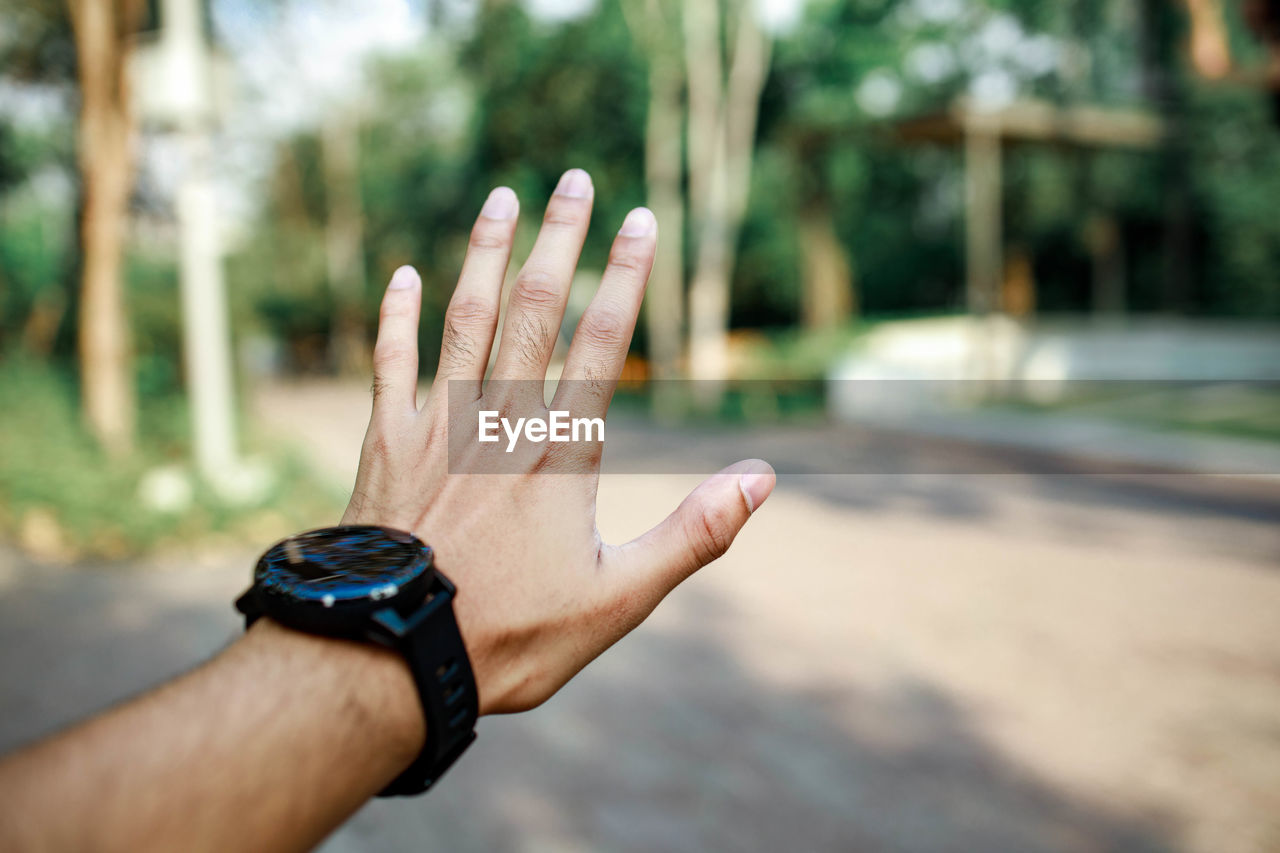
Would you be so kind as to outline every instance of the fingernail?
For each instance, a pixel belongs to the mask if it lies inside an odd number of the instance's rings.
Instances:
[[[760,460],[752,460],[752,470],[740,476],[739,486],[747,505],[749,512],[753,512],[761,506],[771,493],[776,483],[776,476],[771,466]]]
[[[593,185],[590,177],[584,170],[575,168],[569,170],[563,174],[555,190],[556,194],[576,198],[590,198],[593,193]]]
[[[514,191],[507,187],[496,187],[489,195],[480,212],[481,216],[496,220],[507,220],[515,217],[518,209],[518,201]]]
[[[405,265],[398,268],[394,273],[388,286],[389,290],[404,290],[413,288],[420,285],[420,278],[418,272],[411,266]]]
[[[631,237],[641,237],[652,233],[656,226],[656,220],[654,214],[647,208],[641,207],[634,209],[628,213],[618,233],[620,236]]]

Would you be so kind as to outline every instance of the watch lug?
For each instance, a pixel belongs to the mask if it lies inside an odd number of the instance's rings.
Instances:
[[[263,615],[255,594],[255,588],[252,587],[236,599],[235,604],[235,608],[246,617],[246,628]]]

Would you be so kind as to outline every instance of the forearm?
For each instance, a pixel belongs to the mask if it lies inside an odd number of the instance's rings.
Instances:
[[[420,750],[424,735],[421,710],[410,673],[402,658],[376,647],[300,634],[263,621],[211,662],[172,683],[14,755],[0,764],[0,849],[97,850],[122,849],[305,849],[317,843],[395,776]]]

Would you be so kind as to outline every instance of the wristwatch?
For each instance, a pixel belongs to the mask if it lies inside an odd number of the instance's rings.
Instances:
[[[426,791],[475,739],[474,726],[478,716],[478,696],[471,666],[453,613],[454,585],[434,567],[432,549],[410,533],[379,526],[339,526],[299,534],[275,544],[257,562],[251,587],[234,603],[249,625],[264,616],[292,629],[325,636],[375,643],[394,649],[405,657],[417,687],[426,722],[426,740],[419,756],[379,796],[415,795]]]

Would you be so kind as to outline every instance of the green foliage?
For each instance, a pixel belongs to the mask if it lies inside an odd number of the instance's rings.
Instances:
[[[58,84],[68,83],[75,74],[75,55],[68,4],[60,0],[0,0],[0,18],[6,23],[0,34],[0,68],[4,68],[9,75],[19,80]]]
[[[232,506],[197,486],[191,505],[174,513],[148,508],[139,497],[139,483],[146,472],[165,465],[180,465],[191,456],[184,440],[188,434],[185,408],[179,398],[170,396],[145,400],[141,412],[139,451],[126,461],[106,459],[81,427],[74,382],[65,371],[12,356],[0,363],[0,445],[7,449],[0,457],[0,535],[27,541],[35,518],[55,532],[44,534],[43,551],[62,557],[85,555],[118,558],[157,547],[190,546],[215,535],[257,541],[298,528],[328,522],[341,510],[340,493],[312,476],[296,458],[281,452],[270,493],[252,506]],[[53,549],[47,539],[54,536]]]
[[[1074,5],[1001,0],[956,5],[874,0],[813,0],[795,28],[778,37],[762,101],[750,200],[734,272],[732,323],[775,330],[795,325],[802,299],[800,247],[794,225],[808,205],[828,208],[854,271],[860,312],[868,316],[955,309],[963,304],[963,177],[960,151],[953,147],[903,144],[890,130],[896,118],[942,109],[993,68],[1011,76],[1019,97],[1144,107],[1176,121],[1182,146],[1148,152],[1076,151],[1045,146],[1011,147],[1005,159],[1006,241],[1033,257],[1041,311],[1086,311],[1090,300],[1089,220],[1103,214],[1120,227],[1133,310],[1168,310],[1169,201],[1175,189],[1187,198],[1190,293],[1184,307],[1208,315],[1280,316],[1280,223],[1272,201],[1280,195],[1280,138],[1260,90],[1195,84],[1184,67],[1185,16],[1179,8],[1094,0]],[[582,266],[600,269],[614,229],[628,208],[645,202],[643,159],[649,61],[629,30],[620,0],[600,0],[586,16],[555,24],[532,19],[522,3],[481,4],[475,17],[445,15],[418,51],[370,60],[360,104],[360,186],[365,217],[366,318],[372,328],[383,283],[402,262],[417,265],[427,284],[422,326],[423,371],[432,370],[443,310],[459,270],[471,221],[489,189],[500,182],[514,187],[524,203],[520,247],[527,248],[544,201],[565,167],[584,166],[595,178],[598,205]],[[250,239],[228,262],[235,329],[256,328],[282,343],[286,367],[326,371],[333,309],[325,262],[325,191],[321,141],[313,130],[281,142]],[[40,306],[64,317],[60,356],[74,339],[74,189],[55,199],[39,188],[74,175],[70,108],[37,126],[0,119],[0,345],[14,347]],[[169,395],[179,386],[179,305],[171,262],[133,253],[126,273],[143,396]],[[14,27],[0,45],[11,78],[64,90],[72,78],[67,20],[61,4],[4,3]],[[1246,63],[1262,59],[1259,50],[1230,14],[1233,47]],[[895,92],[885,112],[862,95],[873,79]],[[1001,53],[990,45],[994,32],[1013,33],[1017,48]],[[1057,60],[1035,62],[1034,54],[1057,50]]]
[[[16,117],[0,116],[0,351],[14,346],[31,336],[30,324],[34,314],[42,314],[41,320],[65,316],[73,298],[67,286],[76,265],[74,224],[75,188],[69,172],[74,158],[72,125],[58,112],[59,98],[55,92],[43,91],[35,99],[51,116],[43,123],[20,122]],[[57,329],[50,329],[44,340],[24,342],[50,348],[57,342]]]
[[[248,245],[228,259],[227,277],[232,314],[239,320],[237,327],[244,332],[256,325],[266,329],[287,347],[286,368],[303,371],[327,367],[326,347],[332,319],[332,295],[326,283],[323,229],[317,223],[284,217],[264,221]]]
[[[133,252],[126,256],[125,271],[127,310],[135,343],[134,366],[140,396],[145,400],[159,399],[179,393],[182,387],[181,364],[182,340],[181,302],[176,265],[169,257]]]
[[[732,297],[733,303],[732,324],[741,327],[778,327],[794,325],[799,313],[801,283],[799,249],[794,229],[778,227],[774,205],[793,205],[796,168],[792,161],[774,148],[759,153],[752,175],[752,199],[770,199],[771,205],[755,204],[750,207],[741,233]]]
[[[1199,303],[1207,311],[1249,316],[1280,316],[1280,128],[1265,99],[1255,91],[1197,89],[1192,92],[1190,133],[1191,153],[1191,181],[1199,202],[1204,232],[1204,270]]]
[[[42,300],[66,303],[65,281],[67,259],[72,253],[73,243],[70,218],[60,206],[31,192],[14,192],[0,203],[0,347],[13,346],[21,336],[36,304]]]
[[[368,65],[368,106],[361,127],[360,185],[365,216],[366,316],[372,328],[382,289],[395,267],[409,262],[419,269],[425,284],[420,340],[423,372],[434,369],[443,313],[460,269],[469,230],[488,191],[499,183],[511,186],[522,200],[522,237],[531,232],[561,172],[574,165],[589,170],[596,186],[595,224],[583,254],[583,268],[602,269],[614,231],[629,208],[643,203],[644,69],[617,4],[605,2],[594,16],[561,26],[541,29],[517,3],[490,7],[456,57],[446,42],[428,42],[420,53],[376,59]],[[265,330],[287,343],[294,367],[317,367],[313,343],[328,338],[331,302],[324,263],[325,206],[319,143],[314,133],[305,133],[281,146],[269,195],[251,243],[230,262],[238,309],[251,311]]]
[[[462,69],[471,71],[478,91],[475,170],[509,182],[523,198],[541,205],[566,167],[577,166],[590,171],[595,182],[597,203],[594,218],[599,223],[619,223],[629,208],[643,202],[643,157],[645,113],[647,108],[646,69],[616,2],[605,2],[591,16],[540,32],[518,4],[494,4],[477,24],[476,34],[464,55]],[[614,228],[604,227],[587,248],[587,263],[601,265]]]
[[[870,0],[815,0],[795,28],[778,39],[762,102],[750,203],[734,269],[732,323],[740,327],[785,328],[796,324],[802,299],[801,256],[794,225],[807,205],[829,208],[855,273],[860,312],[872,317],[959,309],[964,303],[963,160],[958,147],[904,144],[890,132],[896,118],[943,109],[991,68],[1009,76],[1019,97],[1164,109],[1184,130],[1187,150],[1076,151],[1048,146],[1011,147],[1006,153],[1005,226],[1007,243],[1033,258],[1041,311],[1082,312],[1092,302],[1088,223],[1101,215],[1119,224],[1133,311],[1168,310],[1168,211],[1178,175],[1189,175],[1193,249],[1191,310],[1205,314],[1280,316],[1276,219],[1267,207],[1277,190],[1276,139],[1259,92],[1194,88],[1179,69],[1182,22],[1177,10],[1137,12],[1113,0],[1071,5],[1002,0],[948,7]],[[370,63],[361,138],[361,188],[366,218],[367,317],[373,323],[382,285],[399,263],[415,263],[427,284],[422,327],[423,371],[432,370],[443,309],[456,277],[472,220],[490,186],[512,185],[524,203],[520,240],[526,248],[542,204],[566,166],[587,167],[597,184],[596,221],[582,259],[586,270],[602,266],[616,221],[645,198],[643,155],[648,61],[628,28],[618,0],[603,0],[586,16],[563,23],[538,22],[518,3],[485,4],[470,24],[449,24],[419,52]],[[294,366],[321,367],[331,308],[324,267],[324,190],[317,137],[304,133],[282,146],[271,190],[252,244],[233,263],[239,296],[267,331],[290,343]],[[897,93],[888,113],[873,110],[861,87],[878,78]],[[1045,58],[1055,51],[1092,58],[1084,66]],[[998,32],[1023,47],[998,49]]]

